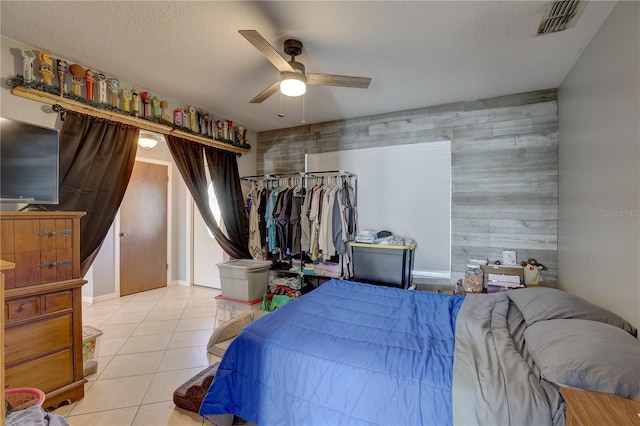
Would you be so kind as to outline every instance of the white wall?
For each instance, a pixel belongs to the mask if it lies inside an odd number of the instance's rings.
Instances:
[[[22,65],[21,50],[30,47],[3,37],[1,38],[0,65],[0,114],[5,117],[19,120],[47,127],[60,129],[61,123],[58,118],[58,114],[50,110],[49,106],[36,102],[11,95],[10,88],[6,83],[6,79],[22,73]]]
[[[559,216],[558,233],[559,287],[615,312],[640,328],[640,59],[640,2],[619,2],[565,79],[559,89]]]

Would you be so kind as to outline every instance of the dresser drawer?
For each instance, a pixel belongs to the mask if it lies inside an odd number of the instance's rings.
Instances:
[[[83,214],[68,212],[61,212],[42,214],[31,212],[1,212],[0,230],[2,234],[2,244],[0,244],[0,252],[5,260],[9,260],[16,264],[13,273],[5,278],[5,289],[25,287],[46,283],[72,279],[80,277],[79,238],[79,219]]]
[[[72,292],[69,290],[66,291],[42,295],[42,313],[49,313],[71,308],[72,308]]]
[[[50,392],[67,385],[73,382],[73,356],[71,348],[34,360],[5,369],[5,386],[10,388],[25,387],[32,387],[37,383],[37,387],[45,392]]]
[[[7,320],[15,320],[28,318],[36,316],[39,314],[39,297],[36,296],[13,300],[6,302],[6,310]]]
[[[70,313],[66,315],[35,322],[18,327],[10,327],[5,330],[5,361],[6,365],[11,365],[18,362],[39,356],[39,355],[54,352],[66,348],[70,348],[72,344],[72,318]]]

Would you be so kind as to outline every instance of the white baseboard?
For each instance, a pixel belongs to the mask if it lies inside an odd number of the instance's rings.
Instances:
[[[114,299],[118,297],[115,292],[110,294],[95,297],[84,295],[82,295],[82,302],[84,303],[93,304],[98,302],[102,302],[108,300]],[[167,285],[170,286],[184,286],[188,287],[190,285],[186,281],[182,280],[174,280]]]
[[[426,278],[437,278],[450,279],[451,275],[450,271],[430,270],[412,270],[412,274],[415,279],[415,277]]]
[[[110,294],[95,297],[91,296],[83,295],[81,300],[85,303],[92,304],[109,300],[117,298],[117,296],[114,292]]]

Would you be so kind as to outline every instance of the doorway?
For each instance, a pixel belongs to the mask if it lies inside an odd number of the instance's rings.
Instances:
[[[120,223],[118,236],[120,249],[120,296],[122,296],[167,286],[168,276],[168,204],[169,170],[168,164],[138,158],[135,163],[129,184],[120,207]]]
[[[192,250],[193,256],[193,284],[218,289],[222,288],[221,287],[217,264],[225,260],[226,256],[224,252],[207,226],[194,202],[192,200],[193,230],[193,246]],[[221,229],[224,229],[220,211],[212,184],[208,187],[209,203],[214,216]]]

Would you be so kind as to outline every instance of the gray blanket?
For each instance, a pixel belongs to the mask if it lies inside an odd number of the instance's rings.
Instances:
[[[455,425],[551,425],[564,424],[564,416],[554,389],[540,382],[539,375],[526,361],[521,353],[521,343],[514,340],[509,331],[509,315],[510,301],[505,292],[486,295],[468,295],[459,313],[456,323],[456,340],[453,376],[453,419]]]
[[[41,406],[32,406],[25,409],[11,412],[6,419],[6,426],[70,426],[63,416],[54,414],[47,413]]]

